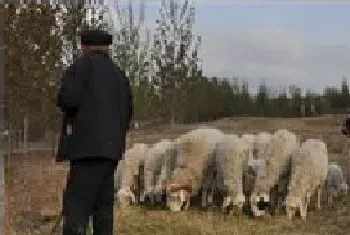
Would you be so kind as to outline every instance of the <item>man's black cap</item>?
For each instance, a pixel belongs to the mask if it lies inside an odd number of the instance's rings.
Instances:
[[[101,46],[107,46],[112,44],[112,34],[111,36],[108,32],[101,30],[86,30],[81,33],[81,43],[82,45]]]

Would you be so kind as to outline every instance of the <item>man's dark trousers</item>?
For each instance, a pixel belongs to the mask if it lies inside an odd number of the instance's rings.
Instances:
[[[100,159],[89,159],[75,160],[71,161],[70,170],[65,193],[63,200],[63,235],[85,235],[88,221],[89,215],[93,215],[93,225],[94,235],[113,235],[113,216],[114,194],[114,176],[115,162],[111,160],[98,158]]]

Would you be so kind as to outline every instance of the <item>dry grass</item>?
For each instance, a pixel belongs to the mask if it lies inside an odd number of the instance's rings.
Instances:
[[[194,208],[187,212],[173,213],[163,210],[152,210],[137,206],[126,208],[116,208],[116,223],[115,227],[117,234],[172,234],[176,235],[216,234],[222,235],[231,234],[263,234],[275,235],[280,234],[296,235],[302,234],[333,235],[349,234],[350,228],[350,196],[341,201],[336,203],[330,207],[324,207],[322,211],[310,211],[305,222],[296,219],[291,222],[285,219],[286,215],[280,215],[257,220],[251,219],[245,216],[224,216],[216,212],[204,212]],[[34,152],[25,156],[12,156],[10,164],[6,170],[6,212],[9,219],[6,234],[47,234],[53,223],[44,221],[41,213],[58,215],[61,204],[61,198],[66,178],[67,166],[63,164],[55,164],[51,153],[43,152]],[[302,139],[311,138],[320,138],[327,142],[330,153],[330,161],[337,161],[342,167],[349,183],[350,181],[350,159],[348,155],[348,140],[340,134],[340,127],[341,119],[332,117],[322,117],[324,118],[296,119],[237,118],[219,120],[208,124],[222,130],[226,133],[255,133],[259,131],[272,131],[283,128],[287,128],[302,136]],[[172,138],[203,124],[196,125],[179,125],[171,129],[167,128],[148,129],[131,133],[128,139],[128,145],[137,142],[153,143],[162,138]]]

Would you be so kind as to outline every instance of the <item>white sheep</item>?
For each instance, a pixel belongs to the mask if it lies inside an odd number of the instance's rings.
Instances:
[[[169,154],[169,150],[172,148],[173,144],[169,139],[163,139],[156,143],[152,147],[148,149],[147,153],[147,157],[145,158],[144,175],[144,182],[145,190],[141,197],[141,201],[143,201],[145,196],[149,198],[152,204],[154,204],[155,197],[156,185],[158,183],[158,179],[161,175],[162,166],[166,160],[167,156],[165,155]]]
[[[139,194],[140,189],[138,184],[140,175],[144,173],[139,171],[144,163],[144,159],[147,151],[148,151],[148,145],[143,143],[135,143],[131,148],[126,150],[124,158],[123,169],[123,173],[121,177],[121,185],[119,190],[117,194],[117,199],[120,203],[125,204],[129,204],[130,201],[134,203],[138,202],[138,198],[135,194]]]
[[[216,158],[217,156],[218,144],[217,145],[213,157],[214,162],[208,166],[204,172],[205,177],[203,181],[202,188],[202,207],[205,208],[213,203],[214,194],[217,193],[221,193],[221,194],[225,192],[223,172],[218,166],[218,162]],[[251,135],[243,135],[243,138],[239,138],[239,136],[235,134],[228,134],[229,138],[237,139],[241,139],[241,147],[245,146],[244,149],[245,158],[243,159],[248,159],[252,145],[252,140]],[[223,211],[232,211],[227,209],[234,208],[238,208],[240,204],[244,203],[244,200],[242,203],[237,201],[238,202],[232,202],[231,199],[242,201],[242,197],[235,197],[235,195],[230,195],[233,197],[227,197],[223,200],[225,200],[224,206],[222,207]],[[218,141],[222,143],[222,139]],[[238,209],[233,211],[238,212]]]
[[[288,219],[291,219],[299,207],[301,217],[304,221],[306,218],[307,208],[310,202],[311,197],[316,191],[317,197],[317,208],[320,209],[321,195],[321,189],[325,182],[327,175],[328,157],[327,146],[323,141],[316,139],[308,139],[306,142],[302,143],[301,147],[293,152],[292,157],[292,164],[291,179],[288,190],[288,195],[286,199],[286,210]]]
[[[348,186],[344,177],[343,174],[341,167],[334,162],[332,162],[328,165],[327,176],[326,185],[327,197],[327,201],[328,203],[332,203],[333,199],[333,197],[337,197],[346,195],[348,190]]]
[[[286,193],[286,188],[287,184],[285,182],[287,181],[290,169],[290,158],[291,154],[300,144],[295,134],[287,130],[283,129],[275,132],[268,144],[266,154],[263,159],[265,159],[265,166],[264,170],[258,172],[255,185],[250,199],[252,212],[256,217],[264,214],[266,210],[261,210],[259,204],[270,204],[271,212],[275,212],[275,210],[282,206],[282,200]],[[275,205],[277,202],[277,208]]]
[[[213,165],[213,154],[217,143],[223,135],[222,131],[208,127],[203,127],[188,132],[180,136],[176,144],[176,150],[177,154],[176,161],[176,167],[172,174],[171,179],[167,187],[167,206],[173,211],[179,211],[183,209],[187,209],[190,203],[190,196],[196,196],[201,188],[205,196],[207,191],[206,184],[202,185],[203,182],[208,181],[204,178],[212,176],[203,174],[212,163]]]
[[[245,199],[243,191],[243,176],[244,172],[248,171],[248,162],[250,146],[251,143],[246,140],[248,139],[240,138],[234,135],[224,135],[218,143],[216,148],[215,155],[216,164],[217,172],[217,182],[219,191],[221,191],[224,196],[223,200],[222,209],[224,211],[228,211],[231,206],[234,208],[234,212],[238,212],[242,210]]]
[[[255,136],[254,149],[254,158],[266,158],[268,145],[273,135],[267,132],[260,132]]]

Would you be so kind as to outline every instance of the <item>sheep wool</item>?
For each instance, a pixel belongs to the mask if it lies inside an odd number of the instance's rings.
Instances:
[[[321,188],[324,184],[327,176],[328,162],[328,154],[326,144],[320,140],[316,139],[308,139],[306,142],[302,143],[301,147],[293,152],[292,157],[292,161],[291,180],[289,186],[289,192],[286,201],[286,208],[288,219],[291,219],[295,213],[297,208],[299,208],[302,219],[306,219],[307,208],[310,202],[310,198],[316,190],[317,196],[317,208],[320,209],[320,199]]]
[[[272,136],[270,133],[266,132],[260,132],[255,136],[254,149],[254,157],[259,159],[264,158],[266,158],[268,145],[272,137]]]
[[[161,202],[161,199],[162,195],[166,193],[167,186],[167,182],[171,181],[172,174],[176,167],[177,147],[177,143],[179,142],[179,138],[175,138],[168,147],[166,152],[163,158],[162,159],[160,175],[157,177],[154,192],[156,199],[157,202]]]
[[[280,197],[270,199],[270,191],[275,185],[278,188],[277,191],[283,191],[279,188],[280,186],[280,180],[282,176],[286,172],[289,165],[291,153],[298,147],[298,143],[297,138],[295,134],[287,130],[283,129],[284,130],[278,130],[273,134],[271,139],[268,144],[265,159],[265,168],[263,171],[259,171],[256,178],[256,183],[253,191],[251,197],[251,204],[252,210],[255,216],[258,216],[264,214],[264,211],[258,209],[258,202],[263,200],[266,204],[267,203],[275,205],[275,199],[282,200]],[[277,205],[282,205],[278,200]],[[272,195],[276,194],[274,192]]]
[[[341,167],[334,162],[332,162],[328,165],[327,174],[326,186],[327,196],[327,202],[332,204],[334,196],[335,197],[344,196],[346,195],[348,190],[348,186],[344,177],[343,174]]]
[[[220,178],[223,180],[218,180],[219,190],[223,192],[224,198],[222,208],[223,211],[226,211],[231,204],[235,208],[237,212],[242,210],[245,199],[243,192],[243,174],[248,165],[249,154],[247,154],[247,150],[249,150],[250,144],[246,139],[238,137],[234,135],[224,135],[221,139],[217,144],[216,152],[215,157],[216,161],[217,173],[218,178]]]
[[[133,199],[132,202],[138,201],[135,195],[139,189],[137,183],[137,178],[141,176],[139,170],[141,165],[144,164],[144,160],[146,153],[148,150],[148,145],[143,143],[135,143],[132,148],[126,150],[123,166],[123,173],[121,179],[121,184],[120,188],[118,192],[118,199],[122,202],[130,200],[121,198],[126,197]]]
[[[165,156],[172,145],[172,142],[168,139],[163,139],[158,142],[154,144],[151,148],[149,148],[146,154],[145,160],[144,173],[144,178],[145,192],[144,190],[142,200],[146,195],[150,198],[152,203],[154,203],[154,199],[155,187],[158,179],[161,173],[162,165],[166,157],[167,156]]]
[[[168,194],[167,197],[168,205],[172,211],[178,211],[183,209],[181,208],[187,209],[189,205],[191,196],[197,195],[205,176],[203,173],[209,165],[213,163],[213,154],[217,143],[223,135],[222,131],[212,128],[205,128],[203,127],[198,129],[192,130],[180,136],[177,142],[176,147],[177,154],[176,161],[176,167],[172,174],[170,182],[167,187]]]

